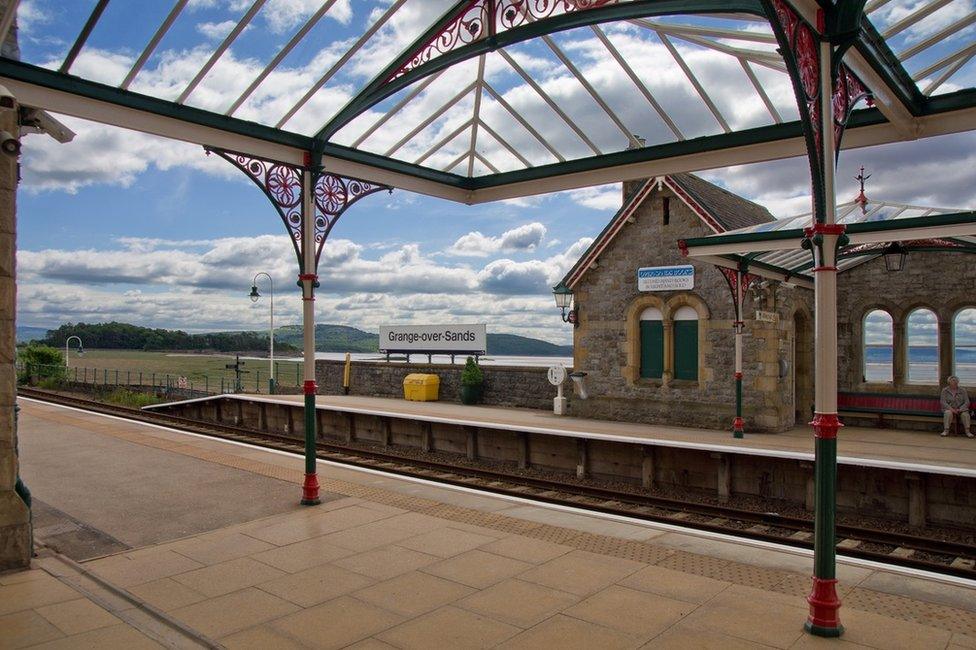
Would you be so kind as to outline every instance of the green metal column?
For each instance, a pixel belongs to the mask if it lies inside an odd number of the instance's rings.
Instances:
[[[316,249],[314,219],[314,208],[312,196],[313,176],[309,168],[313,157],[308,154],[305,168],[302,173],[302,203],[303,213],[302,233],[303,271],[299,277],[303,293],[304,385],[305,475],[303,484],[302,505],[316,505],[320,503],[316,463],[316,437],[317,439],[315,404],[316,387],[315,376],[315,342],[314,291],[317,280],[316,269]]]

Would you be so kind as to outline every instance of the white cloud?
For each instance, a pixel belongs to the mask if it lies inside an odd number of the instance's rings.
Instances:
[[[22,33],[30,33],[38,25],[48,22],[51,18],[50,13],[41,8],[37,0],[21,0],[17,10],[17,22],[18,30]]]
[[[622,205],[621,188],[619,184],[610,184],[575,190],[568,192],[569,198],[577,204],[590,209],[602,211],[615,211]]]
[[[237,23],[236,21],[230,20],[219,22],[207,22],[201,23],[196,26],[197,31],[208,38],[213,40],[222,39],[230,33]]]
[[[452,256],[485,257],[498,252],[532,252],[540,245],[546,234],[546,228],[542,223],[532,222],[507,231],[496,237],[487,236],[477,231],[470,232],[460,237],[446,252]]]

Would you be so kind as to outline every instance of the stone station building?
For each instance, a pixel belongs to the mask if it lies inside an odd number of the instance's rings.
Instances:
[[[774,219],[766,209],[691,174],[676,174],[624,183],[622,207],[560,283],[573,292],[577,323],[574,333],[574,370],[587,372],[588,400],[573,399],[571,410],[577,416],[710,428],[728,428],[735,415],[734,293],[722,270],[708,262],[682,256],[678,241],[717,233],[774,228]],[[839,275],[839,392],[935,396],[955,367],[963,313],[976,322],[976,269],[970,256],[946,253],[976,251],[961,241],[905,242],[912,255],[904,271],[887,272],[880,249],[859,257]],[[810,279],[801,275],[782,281],[755,278],[743,295],[743,413],[748,431],[779,432],[809,421],[813,404],[813,293]],[[694,286],[688,290],[640,291],[638,286],[637,269],[683,265],[694,266]],[[838,214],[884,219],[912,211],[926,214],[942,210],[868,201],[862,193],[855,201],[838,206]],[[925,375],[912,369],[924,365],[909,361],[908,347],[936,344],[938,360]],[[908,322],[916,323],[912,331],[937,330],[937,340],[910,340]],[[932,423],[886,421],[886,425],[934,428]],[[871,346],[890,349],[888,360],[883,353],[869,359]]]

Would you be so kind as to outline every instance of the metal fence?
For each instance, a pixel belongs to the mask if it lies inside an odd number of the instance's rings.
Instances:
[[[232,370],[213,372],[194,371],[186,374],[156,372],[126,369],[75,366],[31,364],[29,371],[19,362],[16,366],[19,380],[23,383],[40,384],[70,384],[78,388],[87,387],[108,389],[115,388],[135,389],[176,396],[198,396],[229,393],[269,393],[271,389],[270,380],[270,370],[266,367],[262,370],[246,370],[239,375]],[[275,362],[275,391],[290,392],[300,390],[303,381],[302,364],[298,362]]]

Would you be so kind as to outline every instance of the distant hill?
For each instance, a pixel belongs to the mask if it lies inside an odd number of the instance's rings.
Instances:
[[[18,341],[36,340],[57,347],[63,347],[65,340],[72,335],[80,335],[85,347],[97,349],[182,350],[237,352],[265,350],[268,346],[267,333],[263,331],[232,331],[192,334],[177,330],[153,329],[122,323],[113,322],[96,324],[66,324],[54,329],[31,327],[17,327]],[[349,352],[370,353],[378,351],[378,334],[343,325],[321,324],[315,326],[316,350],[320,352]],[[499,356],[572,356],[572,346],[562,346],[536,339],[517,335],[488,333],[487,338],[487,354]],[[301,325],[289,325],[275,329],[275,351],[296,352],[303,348],[302,329]]]
[[[49,329],[44,327],[22,326],[16,326],[16,342],[18,343],[29,342],[33,340],[40,340],[44,339]]]
[[[379,348],[378,341],[378,334],[367,332],[354,327],[338,325],[321,324],[316,326],[316,350],[322,352],[377,352]],[[487,338],[487,353],[491,355],[504,356],[572,356],[572,346],[561,346],[537,339],[511,334],[496,334],[488,333]],[[302,327],[298,325],[279,327],[275,332],[275,340],[289,343],[298,348],[302,347]]]
[[[89,324],[83,323],[62,325],[56,329],[47,330],[45,336],[39,340],[44,344],[56,347],[63,347],[70,336],[78,336],[85,347],[95,349],[120,349],[153,351],[248,352],[268,349],[268,335],[261,332],[222,332],[199,334],[189,334],[183,331],[158,328],[147,328],[126,323],[110,322]],[[282,351],[298,351],[284,342],[280,347]]]
[[[511,334],[489,334],[487,336],[487,351],[488,355],[512,356],[572,356],[574,348],[570,345],[558,345],[537,339]]]
[[[378,334],[369,333],[353,327],[338,325],[320,324],[315,327],[316,350],[322,352],[378,352]],[[299,349],[303,349],[303,328],[299,324],[276,328],[275,333],[276,344],[280,341],[290,344]]]

